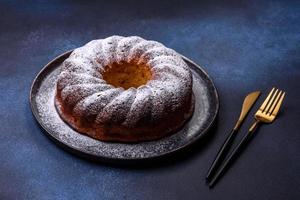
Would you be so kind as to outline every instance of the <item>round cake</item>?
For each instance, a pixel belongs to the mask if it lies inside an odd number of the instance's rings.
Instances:
[[[192,75],[187,65],[178,53],[156,41],[151,41],[135,36],[128,37],[112,36],[105,39],[94,40],[81,47],[74,50],[64,62],[58,78],[55,99],[55,105],[61,118],[77,131],[99,140],[105,141],[134,142],[158,139],[176,131],[193,115],[194,103],[192,88]]]

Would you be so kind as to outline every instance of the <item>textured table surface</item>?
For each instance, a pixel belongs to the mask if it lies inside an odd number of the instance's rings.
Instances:
[[[290,199],[300,199],[300,133],[299,129],[300,109],[300,11],[300,1],[221,1],[198,2],[180,1],[106,1],[53,1],[45,3],[41,1],[0,1],[0,97],[0,199],[184,199]],[[32,116],[28,99],[30,86],[37,73],[49,60],[70,49],[80,46],[93,39],[106,37],[114,34],[125,35],[138,35],[148,39],[157,40],[174,49],[203,66],[213,79],[219,92],[221,108],[215,128],[210,131],[210,136],[190,149],[171,158],[148,163],[138,163],[133,166],[112,165],[87,161],[64,151],[47,138]],[[205,184],[204,177],[219,145],[223,142],[226,132],[230,131],[237,116],[244,96],[251,91],[260,89],[263,93],[259,103],[273,85],[283,89],[288,93],[278,119],[274,124],[261,127],[255,138],[245,152],[214,188],[210,190]],[[253,119],[249,116],[238,136],[243,135]]]

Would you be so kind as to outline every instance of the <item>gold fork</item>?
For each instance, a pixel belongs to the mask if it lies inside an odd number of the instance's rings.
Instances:
[[[277,115],[283,101],[285,94],[286,93],[278,89],[272,88],[271,92],[269,94],[261,106],[255,114],[255,118],[256,120],[253,124],[249,130],[250,132],[254,130],[260,122],[267,123],[272,123]]]
[[[272,88],[272,89],[258,110],[255,114],[255,121],[250,128],[248,132],[237,146],[232,152],[229,156],[224,163],[224,164],[216,174],[209,184],[209,187],[212,187],[233,161],[237,156],[245,148],[253,134],[255,130],[260,123],[272,123],[275,119],[282,104],[283,100],[285,96],[285,92],[281,90],[274,88]]]

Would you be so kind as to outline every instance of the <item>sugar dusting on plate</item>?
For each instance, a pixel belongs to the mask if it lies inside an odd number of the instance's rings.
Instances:
[[[39,121],[49,134],[49,135],[70,148],[98,158],[119,159],[136,159],[156,157],[179,149],[189,144],[196,138],[200,137],[205,130],[210,126],[211,122],[215,117],[218,108],[211,104],[213,98],[207,89],[212,87],[205,78],[206,74],[199,72],[199,70],[192,70],[193,74],[193,90],[195,97],[195,111],[193,116],[189,122],[183,127],[183,129],[172,135],[159,140],[147,142],[129,144],[127,143],[102,142],[86,136],[77,132],[68,126],[59,116],[54,105],[55,88],[58,75],[60,71],[61,65],[57,65],[52,72],[41,73],[39,79],[42,79],[41,85],[37,86],[36,94],[31,94],[33,97],[34,105],[36,105]],[[188,63],[190,66],[195,68],[192,63]]]

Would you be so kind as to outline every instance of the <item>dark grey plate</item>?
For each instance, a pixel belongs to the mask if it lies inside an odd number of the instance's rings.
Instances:
[[[190,67],[193,74],[193,90],[195,97],[195,110],[191,119],[181,130],[174,134],[156,141],[144,142],[131,144],[125,143],[102,142],[83,135],[77,132],[71,128],[61,119],[56,111],[54,104],[54,98],[56,82],[62,62],[69,56],[72,50],[59,56],[46,65],[39,73],[33,82],[30,93],[30,100],[32,111],[39,124],[44,128],[46,133],[59,144],[72,152],[82,156],[98,160],[115,160],[119,161],[138,160],[150,158],[154,158],[173,153],[186,147],[204,136],[214,121],[218,112],[219,106],[217,91],[212,81],[205,71],[199,66],[190,60],[184,57],[183,58]]]

